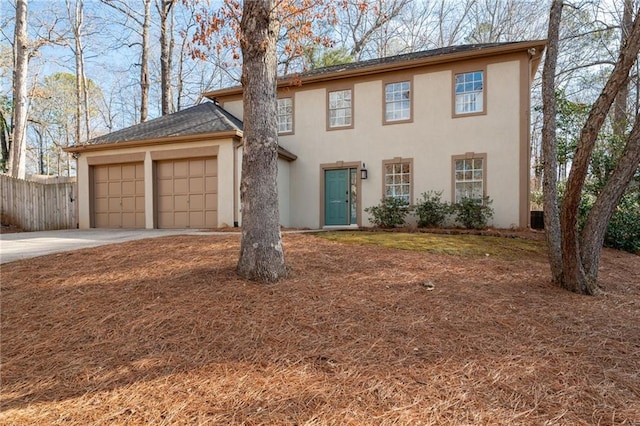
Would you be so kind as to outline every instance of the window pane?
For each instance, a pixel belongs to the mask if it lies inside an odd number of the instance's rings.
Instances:
[[[292,98],[283,98],[277,100],[277,116],[278,130],[280,133],[287,132],[291,132],[293,129],[293,117]]]
[[[342,90],[338,91],[329,92],[329,101],[328,105],[329,109],[329,126],[332,127],[351,126],[351,90]]]
[[[456,203],[463,197],[470,197],[480,201],[483,196],[483,159],[481,158],[472,159],[456,160],[454,169],[455,191]]]
[[[389,163],[385,164],[385,175],[384,179],[385,185],[384,193],[386,197],[393,197],[400,198],[410,203],[411,180],[410,169],[410,163],[406,162],[401,162],[399,163]]]
[[[483,71],[477,71],[468,73],[458,74],[455,77],[455,109],[456,113],[464,113],[479,112],[483,111]]]
[[[399,82],[397,83],[390,83],[385,85],[385,120],[389,121],[406,120],[410,118],[410,82]]]

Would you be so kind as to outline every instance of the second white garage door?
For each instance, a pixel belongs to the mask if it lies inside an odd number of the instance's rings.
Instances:
[[[157,215],[159,228],[217,228],[217,158],[207,158],[186,159],[166,161],[158,161],[156,166],[157,186]]]

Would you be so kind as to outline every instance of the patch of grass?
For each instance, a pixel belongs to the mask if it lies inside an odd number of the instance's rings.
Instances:
[[[514,260],[527,259],[546,256],[545,242],[520,238],[510,238],[490,236],[468,235],[453,235],[417,233],[373,232],[340,231],[336,232],[318,233],[317,236],[328,240],[351,244],[372,245],[398,249],[468,257],[485,256],[495,257],[504,260]]]

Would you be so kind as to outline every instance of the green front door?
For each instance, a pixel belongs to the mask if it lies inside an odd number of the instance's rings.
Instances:
[[[351,197],[349,191],[349,169],[339,169],[335,170],[325,170],[325,225],[350,225],[350,205],[349,201]]]

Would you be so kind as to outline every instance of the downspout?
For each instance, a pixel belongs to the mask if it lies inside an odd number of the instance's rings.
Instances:
[[[239,191],[238,182],[239,184],[238,173],[238,149],[243,145],[240,141],[234,138],[233,147],[233,224],[234,228],[239,227],[239,201],[238,197]]]

